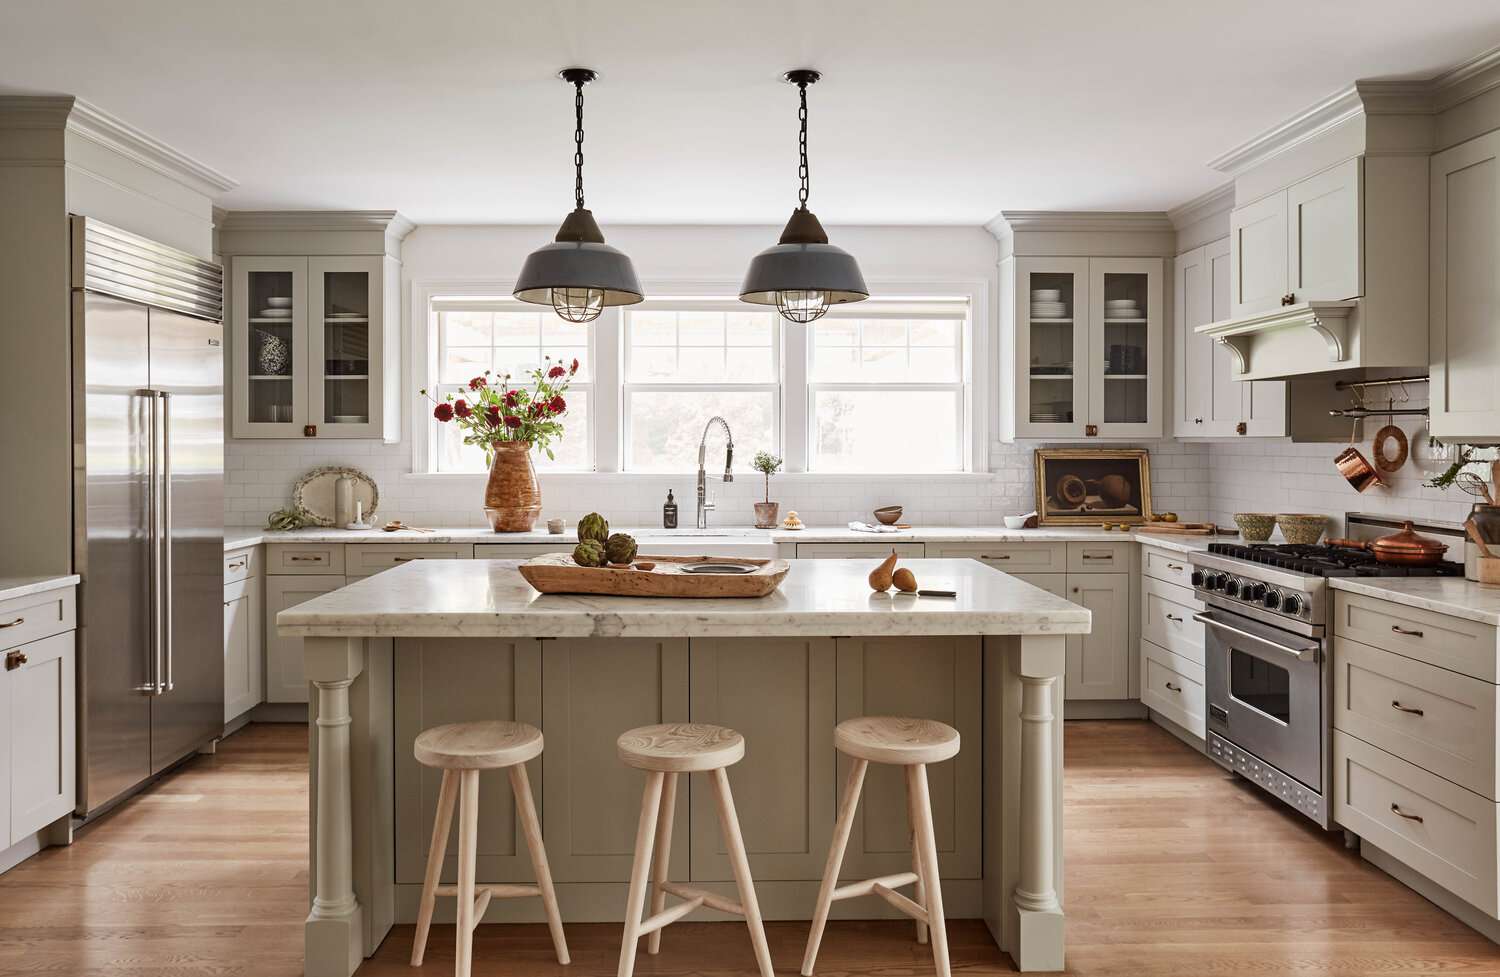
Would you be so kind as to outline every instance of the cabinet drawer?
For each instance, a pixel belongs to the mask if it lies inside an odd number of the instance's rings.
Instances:
[[[1345,733],[1336,729],[1333,735],[1334,783],[1333,817],[1338,822],[1449,891],[1494,917],[1497,909],[1496,804]]]
[[[872,542],[870,543],[797,543],[797,558],[804,559],[872,558],[877,559],[887,556],[894,550],[900,558],[923,558],[925,554],[925,545],[920,542],[892,542],[886,543]]]
[[[521,560],[554,553],[572,553],[576,545],[573,539],[566,539],[554,544],[474,544],[473,559],[514,559]]]
[[[1112,572],[1129,571],[1131,564],[1131,551],[1134,545],[1133,541],[1117,542],[1068,542],[1066,546],[1067,572]]]
[[[967,558],[977,560],[1008,572],[1064,572],[1066,568],[1066,544],[1062,542],[1042,542],[1032,543],[999,542],[980,544],[928,544],[929,555],[944,558]]]
[[[65,587],[0,602],[0,647],[6,649],[76,628],[76,587]]]
[[[472,559],[474,555],[474,544],[455,543],[451,544],[349,544],[344,547],[345,576],[358,577],[372,575],[415,560],[428,559]]]
[[[1407,761],[1493,800],[1495,795],[1496,686],[1431,665],[1339,637],[1334,644],[1334,725]]]
[[[1200,738],[1206,735],[1204,677],[1203,666],[1147,641],[1141,641],[1141,699],[1144,704]]]
[[[1191,589],[1191,581],[1192,565],[1186,554],[1154,548],[1148,545],[1141,548],[1142,574],[1168,583]]]
[[[343,573],[345,564],[344,544],[267,544],[267,573],[273,575]]]
[[[1195,613],[1203,610],[1204,605],[1195,599],[1192,591],[1154,578],[1142,578],[1142,636],[1158,645],[1192,661],[1201,667],[1204,663],[1205,626],[1192,618]]]
[[[1493,683],[1496,679],[1496,629],[1492,626],[1344,591],[1335,591],[1334,634]]]
[[[223,581],[225,585],[247,579],[256,573],[258,569],[255,558],[256,554],[256,547],[249,547],[224,553],[224,562]]]

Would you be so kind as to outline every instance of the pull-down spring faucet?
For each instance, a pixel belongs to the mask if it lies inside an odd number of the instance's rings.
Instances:
[[[727,483],[733,481],[733,475],[731,470],[733,454],[733,438],[728,424],[722,416],[716,416],[710,418],[706,425],[698,449],[697,494],[697,515],[696,524],[698,529],[707,529],[707,511],[715,508],[715,504],[707,500],[706,484],[707,478],[705,469],[706,441],[709,432],[716,422],[724,429],[727,442],[726,447],[725,468],[722,480]]]

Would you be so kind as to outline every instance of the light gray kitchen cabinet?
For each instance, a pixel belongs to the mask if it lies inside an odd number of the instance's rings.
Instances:
[[[5,731],[8,738],[9,844],[14,844],[71,812],[75,804],[76,776],[75,633],[67,630],[7,651],[3,684],[4,708],[8,721]]]
[[[263,650],[261,596],[261,578],[254,577],[227,584],[224,588],[224,671],[225,678],[224,721],[228,723],[258,705],[263,699],[265,654]]]
[[[309,699],[303,664],[302,639],[298,637],[284,637],[277,631],[276,618],[281,611],[343,587],[346,581],[342,575],[300,574],[272,574],[265,577],[265,698],[268,703],[305,703]]]
[[[944,879],[977,878],[981,876],[981,640],[977,637],[838,638],[837,717],[839,721],[866,715],[906,715],[938,720],[954,727],[961,734],[962,748],[953,760],[931,766],[928,772],[941,875]],[[846,878],[865,878],[910,871],[911,859],[904,776],[899,766],[870,764],[841,874]],[[840,755],[835,791],[841,790],[851,760]]]
[[[758,882],[819,879],[826,860],[835,816],[836,775],[833,736],[836,708],[836,650],[833,638],[693,638],[690,643],[690,710],[693,721],[729,726],[744,735],[747,743],[746,757],[728,771],[753,876]],[[691,878],[703,881],[726,881],[734,879],[721,837],[709,779],[691,777]]]
[[[932,543],[927,543],[927,552],[930,557],[945,558],[973,559],[1017,576],[1054,571],[1065,571],[1067,564],[1067,543],[1059,541],[1052,542]]]
[[[483,543],[475,544],[473,548],[473,559],[510,559],[523,560],[538,556],[556,553],[571,553],[577,544],[571,540],[563,540],[555,544],[491,544]]]
[[[852,543],[797,543],[797,559],[836,559],[851,558],[858,559],[869,558],[878,560],[890,555],[893,551],[901,558],[913,559],[926,557],[926,545],[921,542],[889,542]]]
[[[412,752],[413,741],[423,730],[444,723],[506,719],[542,727],[542,641],[530,639],[476,641],[426,638],[398,640],[395,657],[395,719],[396,876],[399,883],[421,884],[443,771],[418,764]],[[478,878],[487,881],[530,884],[533,880],[533,870],[516,815],[507,770],[484,770],[480,775]],[[563,769],[550,767],[557,738],[546,736],[546,754],[526,764],[534,795],[540,798],[547,771]],[[451,831],[444,861],[443,882],[456,882],[457,831]]]
[[[1066,583],[1067,599],[1088,609],[1093,616],[1091,633],[1084,635],[1068,635],[1066,644],[1065,699],[1124,699],[1130,697],[1130,573],[1068,573]]]
[[[1449,441],[1493,441],[1500,430],[1500,296],[1497,270],[1500,266],[1500,132],[1491,132],[1431,157],[1430,242],[1430,423],[1433,436]]]
[[[546,741],[541,812],[551,873],[557,882],[625,882],[630,878],[638,813],[645,780],[643,772],[620,763],[615,742],[620,734],[636,726],[689,720],[689,663],[687,639],[547,639],[542,652],[544,736]],[[689,819],[688,790],[679,788],[673,826],[674,852],[683,878],[687,873]]]

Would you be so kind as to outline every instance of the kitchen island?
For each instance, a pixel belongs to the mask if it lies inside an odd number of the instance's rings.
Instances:
[[[907,560],[923,587],[957,590],[956,599],[870,593],[868,560],[796,560],[778,592],[757,600],[682,600],[540,595],[521,578],[513,561],[427,560],[409,563],[280,612],[280,633],[304,638],[305,671],[313,690],[311,910],[306,925],[306,974],[347,977],[397,923],[414,921],[438,778],[413,760],[411,742],[427,726],[468,719],[514,719],[542,728],[547,749],[530,767],[564,923],[623,919],[641,776],[615,759],[615,737],[647,723],[696,720],[733,726],[746,736],[746,758],[730,770],[762,910],[767,918],[809,919],[830,840],[842,764],[831,745],[835,723],[858,715],[907,714],[949,722],[964,736],[959,756],[931,770],[934,815],[948,917],[980,917],[1022,970],[1061,970],[1063,963],[1061,803],[1062,695],[1066,636],[1090,631],[1090,612],[974,560]],[[850,879],[906,871],[910,858],[900,771],[872,768],[843,868]],[[530,866],[503,775],[482,777],[479,868],[481,882],[530,882]],[[730,894],[734,884],[701,783],[680,794],[673,838],[695,885]],[[495,899],[486,921],[540,920],[539,904]],[[884,903],[861,899],[836,904],[836,917],[884,916]]]

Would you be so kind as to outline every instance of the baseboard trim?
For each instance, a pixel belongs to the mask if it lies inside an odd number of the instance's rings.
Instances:
[[[1152,722],[1159,726],[1200,753],[1206,755],[1206,744],[1205,739],[1188,730],[1154,710],[1148,708],[1149,718]]]
[[[72,815],[69,814],[12,845],[0,852],[0,874],[7,872],[46,848],[71,844],[72,840]]]
[[[1145,719],[1149,710],[1138,700],[1065,700],[1063,706],[1063,715],[1065,720],[1074,719],[1084,720],[1105,719]]]
[[[298,723],[306,725],[309,720],[309,706],[304,703],[261,703],[247,713],[249,722],[262,723]]]
[[[1362,837],[1360,841],[1360,856],[1493,942],[1500,943],[1500,922],[1451,893]]]

